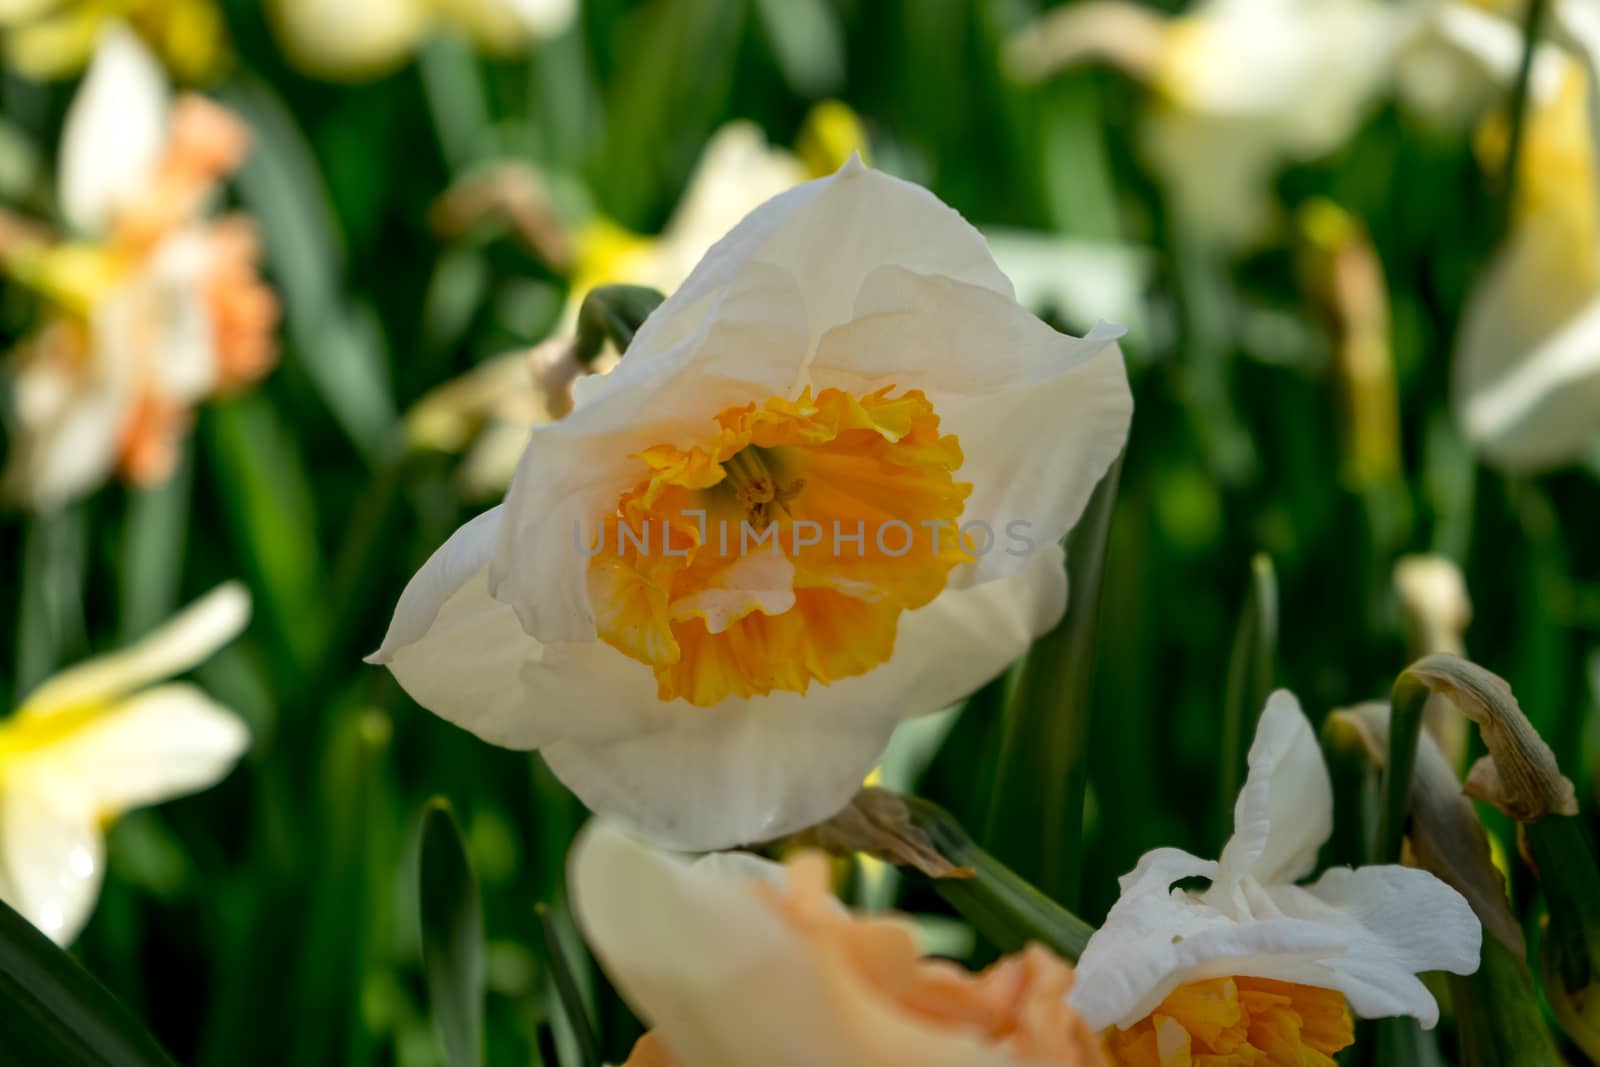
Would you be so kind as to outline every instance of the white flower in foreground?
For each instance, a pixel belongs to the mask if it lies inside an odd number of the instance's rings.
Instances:
[[[275,360],[276,300],[256,275],[257,243],[251,224],[239,215],[210,220],[205,215],[220,180],[243,161],[249,133],[229,112],[199,96],[173,98],[159,66],[129,29],[113,26],[102,38],[92,66],[70,109],[63,132],[59,180],[60,209],[74,236],[50,245],[0,252],[0,266],[45,297],[46,321],[13,352],[15,427],[3,480],[6,495],[45,510],[95,488],[114,471],[139,484],[159,483],[169,475],[196,402],[260,378]]]
[[[1437,1022],[1438,1006],[1416,974],[1439,969],[1463,975],[1477,970],[1481,937],[1480,923],[1462,896],[1426,871],[1396,865],[1329,869],[1314,883],[1302,886],[1333,826],[1333,792],[1319,746],[1294,696],[1280,690],[1269,699],[1250,750],[1248,778],[1235,807],[1234,834],[1215,863],[1172,848],[1153,850],[1121,882],[1121,896],[1080,959],[1071,1003],[1091,1026],[1120,1028],[1107,1036],[1114,1059],[1128,1067],[1165,1067],[1212,1062],[1207,1055],[1270,1054],[1219,1062],[1332,1065],[1331,1054],[1353,1041],[1350,1011],[1363,1018],[1410,1014],[1428,1028]],[[1174,882],[1194,878],[1210,879],[1206,890],[1172,889]]]
[[[902,719],[939,710],[992,677],[1062,615],[1067,587],[1058,544],[1125,440],[1132,402],[1112,327],[1081,340],[1058,334],[1019,306],[977,232],[925,190],[855,164],[770,200],[736,227],[644,325],[615,371],[578,381],[573,412],[533,431],[506,502],[464,525],[411,580],[375,656],[422,705],[501,746],[540,749],[554,772],[594,810],[614,813],[683,848],[714,848],[784,834],[831,815],[848,801]],[[967,526],[973,557],[956,542],[955,521]]]
[[[71,943],[86,922],[99,891],[104,865],[103,827],[122,812],[207,788],[225,776],[248,746],[248,732],[239,718],[187,683],[153,684],[198,665],[242,630],[249,617],[249,598],[241,586],[228,583],[202,598],[156,631],[122,651],[91,658],[52,677],[34,690],[11,716],[0,720],[0,897],[61,945]]]
[[[1467,302],[1455,355],[1451,400],[1468,437],[1494,465],[1518,472],[1537,472],[1576,461],[1600,439],[1600,171],[1597,167],[1594,54],[1545,48],[1556,77],[1534,81],[1507,239]],[[1559,5],[1556,10],[1574,38],[1600,49],[1600,19],[1588,5]],[[1489,166],[1502,167],[1509,133],[1503,119],[1486,126],[1481,139]]]
[[[975,976],[948,961],[920,958],[910,931],[901,921],[852,915],[829,893],[829,863],[820,853],[802,854],[784,869],[750,857],[718,855],[694,864],[644,847],[602,820],[594,822],[580,836],[571,859],[571,892],[577,919],[600,962],[629,1002],[653,1030],[637,1044],[625,1067],[1105,1067],[1099,1038],[1065,1004],[1073,969],[1042,946],[1034,945]]]

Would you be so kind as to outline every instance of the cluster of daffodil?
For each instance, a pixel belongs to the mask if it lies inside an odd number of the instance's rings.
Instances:
[[[1024,81],[1039,81],[1066,67],[1092,60],[1107,60],[1147,86],[1152,99],[1138,134],[1144,153],[1167,185],[1176,214],[1197,234],[1234,250],[1255,249],[1272,240],[1282,221],[1271,183],[1287,166],[1326,157],[1343,147],[1386,99],[1395,99],[1423,122],[1450,129],[1476,126],[1485,164],[1494,173],[1506,165],[1510,124],[1503,107],[1523,65],[1525,4],[1498,0],[1201,0],[1173,18],[1135,0],[1095,0],[1064,6],[1018,34],[1009,50],[1010,67]],[[1600,184],[1595,165],[1600,11],[1583,0],[1550,2],[1547,34],[1532,55],[1526,135],[1516,166],[1510,228],[1504,247],[1467,307],[1455,357],[1454,406],[1464,432],[1490,462],[1514,472],[1535,472],[1582,460],[1600,432],[1600,304],[1596,304],[1596,215]]]
[[[241,164],[249,148],[248,131],[229,111],[197,94],[173,94],[157,61],[131,29],[105,26],[89,70],[73,101],[62,136],[56,197],[62,230],[0,212],[0,270],[39,298],[40,323],[8,356],[12,379],[11,442],[2,481],[7,498],[43,511],[95,490],[113,473],[141,485],[160,483],[170,474],[197,402],[256,382],[275,362],[276,299],[257,274],[258,240],[250,220],[242,215],[211,216],[220,181]]]
[[[732,849],[805,831],[848,807],[900,722],[942,709],[993,676],[1061,618],[1068,594],[1060,543],[1125,443],[1132,407],[1115,328],[1101,324],[1082,339],[1061,335],[1021,307],[978,232],[925,191],[854,162],[772,198],[731,229],[643,323],[613,370],[575,382],[570,413],[533,428],[505,500],[457,530],[407,585],[381,648],[374,655],[422,705],[496,745],[539,750],[552,770],[599,818],[573,848],[570,880],[578,922],[608,973],[651,1029],[627,1061],[634,1067],[783,1064],[1327,1065],[1354,1040],[1354,1017],[1410,1016],[1431,1028],[1440,1012],[1420,973],[1476,971],[1483,930],[1466,898],[1431,872],[1407,866],[1334,867],[1306,885],[1333,825],[1333,792],[1318,742],[1293,696],[1275,693],[1261,715],[1230,839],[1217,862],[1158,848],[1122,880],[1122,897],[1072,967],[1037,943],[977,974],[923,956],[902,924],[853,915],[829,894],[828,864],[802,852],[785,871]],[[973,524],[1026,519],[1035,551],[1005,552],[979,543]],[[729,524],[770,538],[752,552],[713,530]],[[803,531],[869,530],[846,547]],[[903,528],[905,552],[872,534]],[[694,861],[666,849],[713,853]]]

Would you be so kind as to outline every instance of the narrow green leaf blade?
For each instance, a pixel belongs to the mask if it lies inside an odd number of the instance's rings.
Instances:
[[[107,1067],[174,1067],[174,1063],[132,1013],[87,971],[4,902],[0,900],[0,1033],[3,1037],[0,1059],[33,1067],[66,1067],[93,1063]]]
[[[475,1067],[482,1062],[485,979],[484,938],[478,886],[461,832],[447,802],[438,798],[424,810],[419,865],[419,901],[423,963],[433,1022],[450,1067]]]

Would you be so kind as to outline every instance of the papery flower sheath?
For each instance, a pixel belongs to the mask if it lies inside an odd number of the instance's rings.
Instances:
[[[578,381],[573,412],[533,431],[505,503],[468,522],[408,584],[380,650],[374,655],[422,705],[499,745],[540,749],[554,772],[594,810],[614,813],[683,848],[713,848],[780,835],[829,816],[847,802],[901,720],[940,709],[989,679],[1062,615],[1067,590],[1059,544],[1125,440],[1132,405],[1113,327],[1099,327],[1082,340],[1059,334],[1020,307],[977,231],[926,191],[855,163],[772,199],[735,227],[643,325],[617,369]]]
[[[104,824],[127,811],[207,788],[226,776],[249,744],[245,723],[190,683],[156,683],[198,665],[240,632],[249,618],[249,597],[240,585],[220,586],[153,633],[123,650],[88,659],[55,675],[36,688],[9,717],[0,720],[0,897],[61,945],[73,941],[90,915],[104,875]]]
[[[62,139],[58,199],[71,236],[0,249],[0,267],[43,296],[44,322],[13,351],[15,427],[2,484],[7,496],[45,510],[91,490],[114,471],[139,484],[159,483],[170,473],[197,402],[259,379],[275,362],[276,299],[256,274],[258,250],[254,229],[244,216],[206,217],[218,183],[241,162],[248,146],[248,132],[229,112],[199,96],[172,96],[156,61],[129,30],[113,27],[102,38],[95,60],[69,111]]]
[[[1365,1018],[1410,1014],[1428,1028],[1437,1022],[1438,1006],[1416,974],[1437,969],[1465,975],[1477,970],[1483,930],[1462,895],[1426,871],[1397,865],[1330,869],[1310,885],[1295,884],[1311,873],[1332,828],[1333,800],[1329,775],[1315,736],[1293,695],[1280,691],[1269,699],[1250,750],[1248,776],[1235,807],[1234,833],[1215,862],[1170,847],[1150,851],[1121,882],[1121,896],[1081,957],[1071,1003],[1092,1026],[1107,1028],[1113,1061],[1130,1067],[1273,1064],[1333,1065],[1332,1054],[1353,1041],[1352,1013]],[[1196,878],[1210,880],[1205,890],[1172,888],[1176,882]]]
[[[626,1067],[1105,1067],[1100,1040],[1064,1002],[1074,980],[1072,969],[1047,949],[1035,944],[975,975],[948,961],[920,958],[907,923],[849,913],[829,891],[829,862],[821,853],[803,853],[783,868],[748,856],[716,855],[695,863],[646,848],[603,820],[588,827],[573,849],[570,888],[579,924],[606,971],[651,1030],[634,1048]]]

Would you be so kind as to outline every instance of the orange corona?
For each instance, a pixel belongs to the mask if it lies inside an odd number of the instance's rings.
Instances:
[[[1343,995],[1333,990],[1256,978],[1234,977],[1188,983],[1173,991],[1150,1015],[1125,1031],[1111,1031],[1108,1043],[1113,1060],[1124,1067],[1334,1067],[1333,1054],[1353,1043],[1353,1021]]]
[[[660,444],[636,455],[647,471],[591,533],[588,584],[600,638],[654,670],[660,698],[710,706],[724,699],[806,688],[867,672],[892,656],[900,613],[926,605],[944,589],[951,569],[972,556],[961,545],[957,525],[971,487],[954,479],[963,457],[956,436],[939,434],[939,418],[924,394],[888,387],[859,397],[835,388],[733,408],[715,415],[716,442],[689,448]]]

